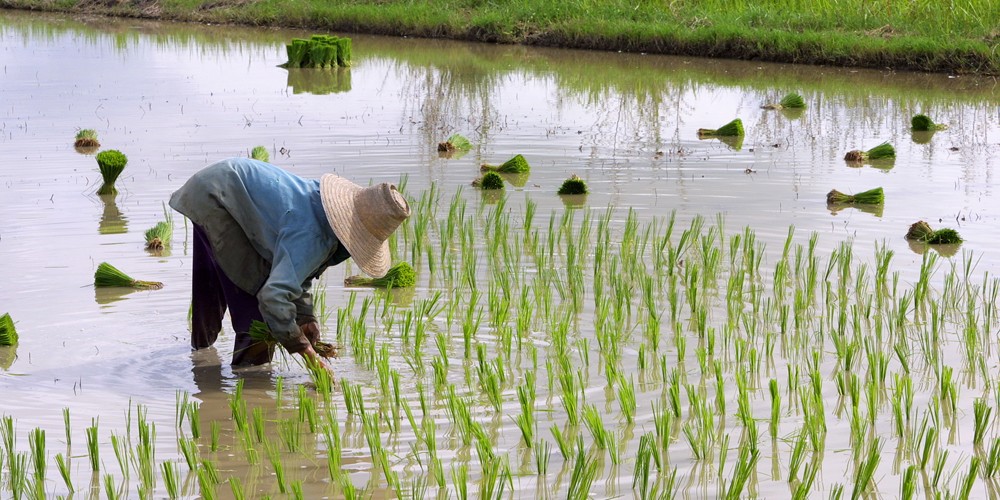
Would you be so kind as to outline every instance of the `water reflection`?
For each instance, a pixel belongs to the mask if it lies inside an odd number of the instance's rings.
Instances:
[[[307,68],[287,68],[287,86],[292,89],[293,94],[309,93],[315,95],[321,95],[347,92],[351,90],[351,68],[336,68],[319,69]]]
[[[100,234],[121,234],[127,232],[127,219],[118,207],[116,200],[117,194],[106,194],[104,195],[98,195],[103,205],[103,212],[100,220],[98,229]]]
[[[918,255],[922,255],[930,249],[932,249],[942,256],[945,257],[951,257],[956,255],[961,248],[963,243],[939,244],[930,244],[916,240],[907,240],[908,246],[912,252]]]
[[[128,295],[129,295],[139,290],[128,287],[94,287],[96,303],[102,306],[106,306],[126,299]]]
[[[842,203],[831,203],[827,202],[827,207],[831,214],[835,216],[845,209],[855,209],[859,211],[873,215],[880,218],[883,216],[884,204],[864,204]]]
[[[11,346],[0,346],[0,370],[8,371],[17,358],[17,345]]]
[[[566,208],[571,209],[578,209],[583,208],[586,204],[588,194],[574,194],[572,195],[557,195],[561,200]]]
[[[935,129],[930,131],[911,131],[911,137],[912,141],[916,144],[928,144],[932,139],[937,131]]]

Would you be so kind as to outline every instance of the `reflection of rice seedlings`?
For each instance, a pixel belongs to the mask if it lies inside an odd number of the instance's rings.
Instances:
[[[128,160],[124,154],[117,150],[105,150],[97,154],[96,158],[103,181],[102,186],[98,189],[97,194],[102,195],[118,193],[114,184],[126,166]]]
[[[269,162],[270,159],[268,150],[263,146],[255,146],[251,151],[250,158],[265,162]]]
[[[522,154],[518,154],[500,165],[494,165],[484,164],[481,166],[481,170],[487,172],[512,173],[518,174],[530,172],[530,166]]]
[[[0,318],[0,346],[12,346],[18,344],[19,337],[12,319],[9,313],[4,313]]]
[[[916,132],[924,132],[942,130],[947,128],[947,125],[942,124],[938,124],[932,121],[931,118],[924,114],[917,114],[911,118],[911,129]]]
[[[139,289],[154,290],[163,288],[163,284],[159,282],[146,281],[136,280],[106,262],[101,262],[95,273],[95,287],[127,287]]]
[[[416,273],[412,266],[406,262],[401,262],[394,265],[387,271],[386,275],[380,278],[371,278],[360,275],[345,277],[345,286],[357,286],[386,288],[390,287],[394,288],[413,287],[416,283]]]
[[[98,141],[96,129],[79,129],[75,136],[74,146],[78,148],[95,148],[100,146],[100,142]]]
[[[855,150],[850,151],[845,155],[844,159],[849,162],[861,162],[873,160],[886,160],[895,158],[895,151],[892,145],[886,142],[879,145],[867,151]]]
[[[697,132],[699,137],[709,137],[730,136],[732,137],[745,135],[744,128],[741,119],[737,118],[717,129],[710,129],[700,128]]]

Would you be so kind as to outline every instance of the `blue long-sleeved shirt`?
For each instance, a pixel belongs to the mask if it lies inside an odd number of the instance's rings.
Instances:
[[[267,163],[247,158],[230,158],[208,166],[194,175],[170,198],[170,206],[203,228],[208,237],[217,261],[227,276],[244,291],[256,295],[262,315],[276,338],[289,352],[298,352],[309,345],[297,324],[312,317],[311,282],[330,266],[338,264],[350,256],[341,245],[326,218],[320,196],[318,180],[304,179]]]

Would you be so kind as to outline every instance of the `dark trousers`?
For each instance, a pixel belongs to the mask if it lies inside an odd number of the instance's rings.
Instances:
[[[201,227],[194,224],[193,239],[192,302],[192,318],[191,341],[192,348],[196,350],[213,345],[222,329],[222,321],[227,308],[230,314],[232,326],[236,336],[232,364],[237,365],[257,365],[270,362],[273,354],[273,347],[264,342],[255,342],[248,334],[252,320],[263,321],[258,302],[255,296],[244,291],[234,284],[219,267],[208,239]]]

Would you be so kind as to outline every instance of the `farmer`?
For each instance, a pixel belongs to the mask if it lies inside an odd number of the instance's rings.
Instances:
[[[255,342],[248,334],[252,320],[265,321],[277,341],[290,353],[295,353],[326,367],[312,345],[319,340],[320,329],[313,312],[310,284],[328,268],[351,258],[364,272],[377,278],[385,275],[391,263],[387,239],[410,214],[409,206],[395,186],[385,183],[363,188],[337,175],[325,174],[319,181],[304,179],[264,162],[246,158],[230,158],[213,164],[196,173],[170,198],[170,206],[193,221],[192,317],[191,344],[195,351],[213,345],[221,331],[223,315],[228,308],[236,335],[232,365],[257,365],[271,362],[273,351],[265,342]]]

